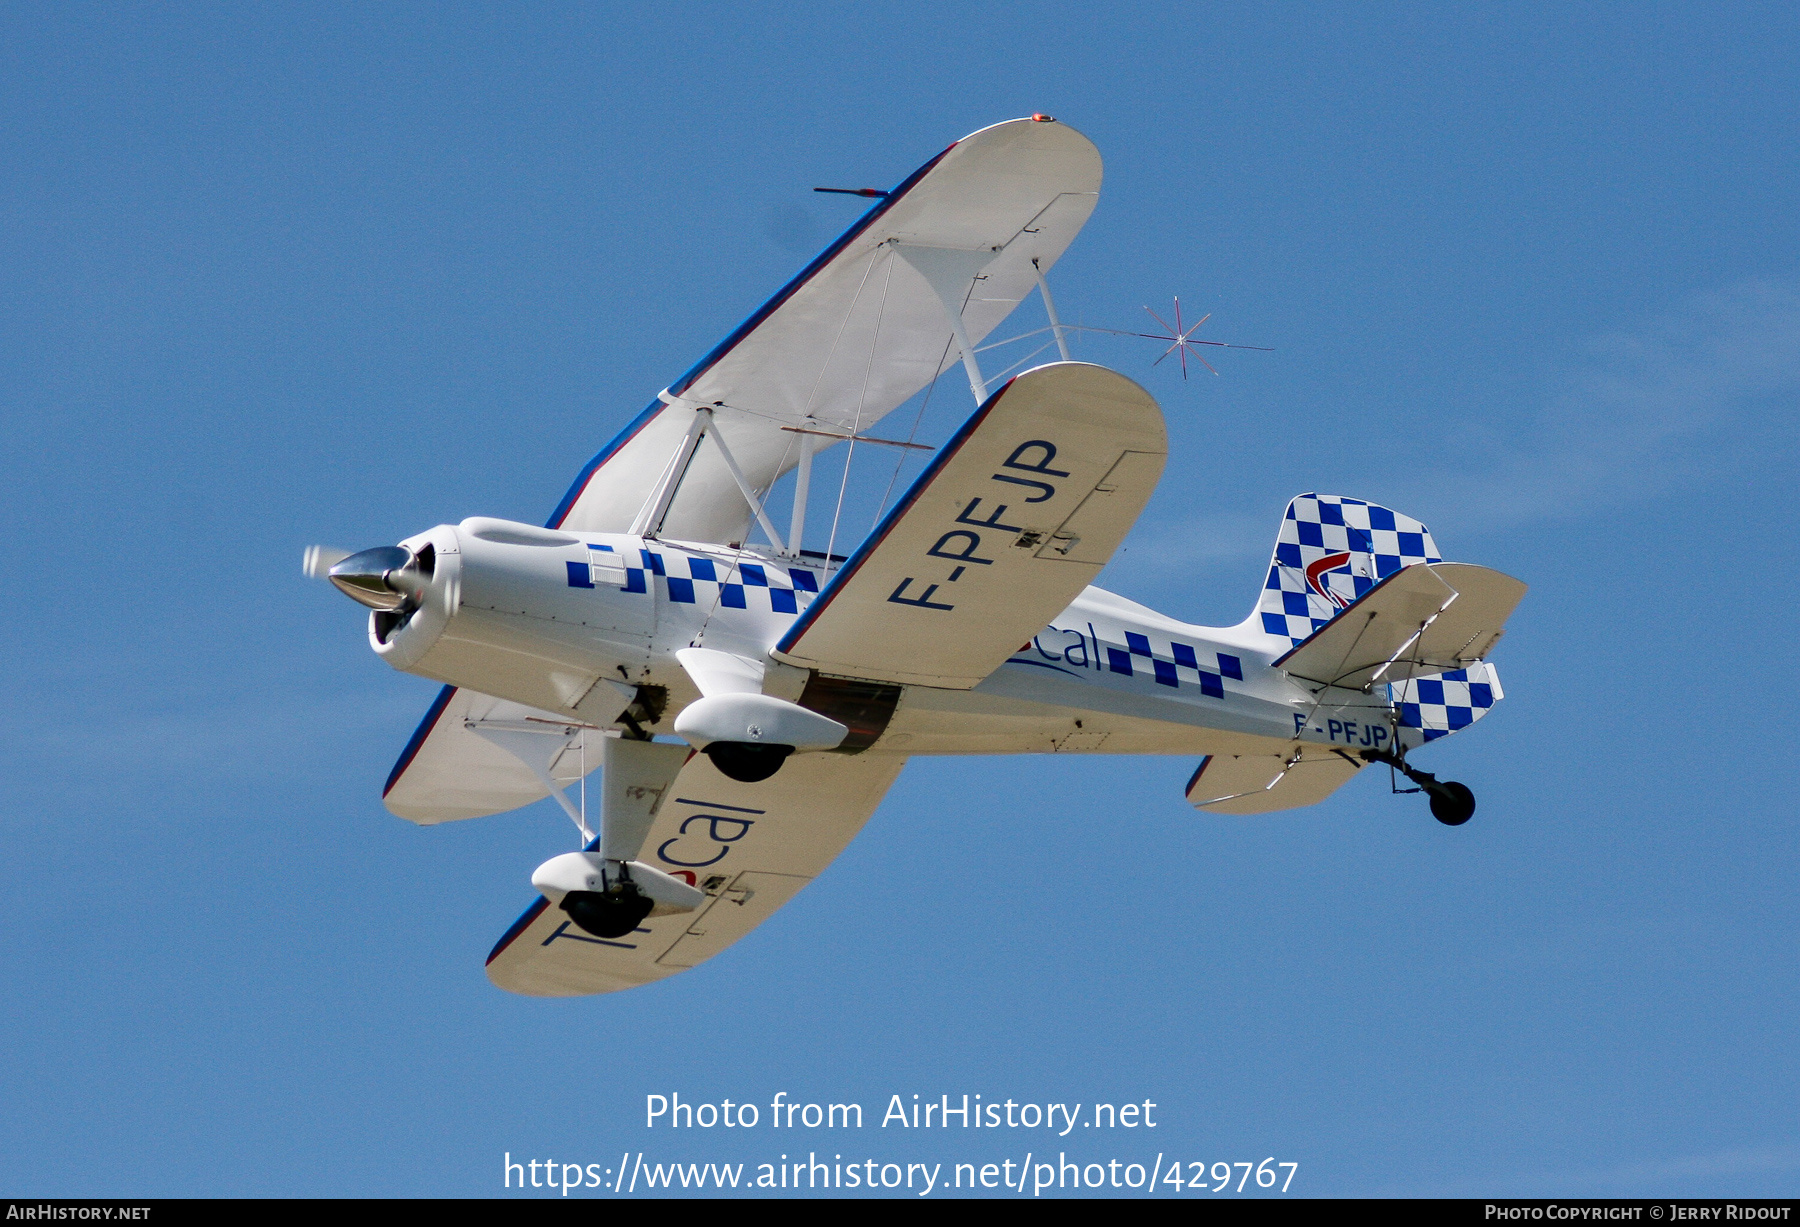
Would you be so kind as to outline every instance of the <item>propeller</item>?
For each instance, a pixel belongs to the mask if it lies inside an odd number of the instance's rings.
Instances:
[[[423,597],[434,568],[434,552],[429,544],[416,555],[403,546],[380,546],[354,553],[326,546],[314,545],[306,549],[303,562],[304,572],[308,578],[325,578],[346,595],[364,606],[380,611],[412,611]]]
[[[325,578],[330,568],[337,563],[351,556],[352,551],[344,550],[322,545],[309,545],[305,550],[303,564],[303,572],[308,579]]]

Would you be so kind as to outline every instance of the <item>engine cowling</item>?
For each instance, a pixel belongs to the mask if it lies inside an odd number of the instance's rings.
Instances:
[[[620,666],[635,678],[648,661],[654,609],[645,595],[606,586],[572,586],[573,567],[586,576],[594,553],[578,536],[479,516],[455,525],[441,525],[384,550],[406,552],[414,562],[390,568],[385,577],[371,574],[379,563],[398,561],[398,556],[369,559],[357,582],[380,606],[371,612],[369,634],[372,649],[395,668],[546,710],[588,716],[583,706],[603,678],[621,679]],[[378,551],[366,551],[337,564],[334,571]],[[602,706],[617,699],[609,691],[596,699]]]

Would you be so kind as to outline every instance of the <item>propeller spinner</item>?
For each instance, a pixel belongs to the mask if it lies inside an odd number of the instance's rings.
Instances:
[[[394,611],[417,604],[423,596],[433,570],[433,553],[429,545],[417,555],[401,546],[380,546],[353,554],[323,546],[311,546],[306,551],[304,569],[309,578],[326,578],[343,593],[364,606],[380,611]]]

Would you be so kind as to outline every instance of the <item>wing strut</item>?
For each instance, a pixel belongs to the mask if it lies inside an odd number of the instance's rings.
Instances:
[[[937,295],[945,311],[978,407],[988,399],[987,385],[977,363],[975,349],[968,336],[963,316],[963,306],[972,284],[997,254],[993,249],[968,250],[896,244],[896,249],[925,279]]]
[[[1072,360],[1064,334],[1064,330],[1057,315],[1053,299],[1038,258],[1034,257],[1031,262],[1033,270],[1044,306],[1051,325],[1061,360],[1066,361]]]
[[[702,438],[711,437],[731,476],[778,554],[788,555],[788,549],[767,513],[766,509],[718,430],[712,406],[695,406],[695,415],[653,492],[631,526],[630,536],[656,537]],[[682,403],[682,399],[664,391],[661,398],[670,405]],[[810,452],[803,452],[803,457],[810,460]]]
[[[788,551],[762,503],[718,431],[710,408],[704,408],[697,412],[705,418],[706,424],[703,433],[713,441],[733,478],[778,554],[786,555]]]
[[[636,537],[655,537],[660,530],[677,490],[696,449],[707,421],[696,413],[651,493],[628,530],[628,535]],[[665,402],[669,404],[668,394],[664,393]]]
[[[799,441],[799,456],[793,498],[793,504],[790,524],[789,545],[793,557],[799,558],[802,546],[814,446],[811,437],[801,433]]]
[[[464,725],[468,730],[508,751],[528,767],[576,825],[585,841],[592,841],[593,835],[586,822],[586,733],[596,726],[575,723],[557,724],[528,720],[471,720]],[[561,785],[551,774],[550,769],[570,743],[576,740],[575,729],[580,729],[579,739],[582,755],[581,799],[579,807],[568,798]]]

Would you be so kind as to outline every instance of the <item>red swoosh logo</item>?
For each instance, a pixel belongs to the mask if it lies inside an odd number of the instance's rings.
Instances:
[[[1344,608],[1347,603],[1324,587],[1321,577],[1324,573],[1347,565],[1352,557],[1348,552],[1329,555],[1316,561],[1308,566],[1305,571],[1307,582],[1314,590],[1340,608]]]

